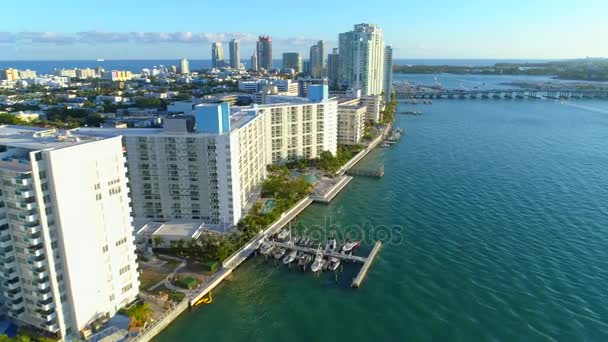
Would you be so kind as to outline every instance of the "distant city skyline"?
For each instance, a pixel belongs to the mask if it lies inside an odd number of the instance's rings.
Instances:
[[[188,9],[176,15],[167,8],[167,3],[156,0],[145,1],[135,0],[129,2],[110,0],[99,3],[84,3],[74,0],[59,0],[47,5],[33,0],[5,3],[2,8],[8,13],[20,14],[5,16],[0,33],[0,60],[131,59],[211,59],[209,45],[217,40],[227,45],[232,38],[240,41],[242,51],[253,51],[258,37],[267,35],[272,38],[274,56],[280,56],[285,52],[297,52],[307,57],[311,46],[321,39],[326,43],[326,52],[337,46],[337,34],[348,31],[355,23],[376,23],[384,29],[386,43],[392,45],[395,59],[559,59],[608,56],[608,46],[597,39],[600,32],[608,32],[608,24],[601,15],[608,12],[608,2],[596,0],[584,0],[575,4],[562,0],[514,1],[505,6],[497,2],[480,5],[476,3],[433,0],[415,4],[378,0],[373,5],[339,1],[329,3],[312,0],[307,8],[323,7],[323,11],[315,11],[313,16],[303,16],[298,25],[293,25],[292,10],[276,5],[272,12],[262,8],[251,8],[247,2],[238,0],[207,5],[191,0],[180,1],[178,7]]]

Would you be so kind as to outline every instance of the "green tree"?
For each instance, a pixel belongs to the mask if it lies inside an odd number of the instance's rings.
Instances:
[[[132,306],[128,309],[126,313],[130,320],[129,325],[131,327],[144,327],[147,322],[151,317],[154,313],[147,303],[143,303],[141,304]]]

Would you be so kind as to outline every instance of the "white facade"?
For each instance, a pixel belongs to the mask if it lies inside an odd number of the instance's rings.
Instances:
[[[190,72],[189,62],[187,59],[183,58],[182,58],[179,63],[180,65],[179,70],[181,74],[189,74]]]
[[[379,95],[370,95],[368,96],[362,96],[360,101],[362,105],[366,106],[367,109],[366,114],[366,120],[372,122],[379,123],[382,119],[381,115],[382,105],[382,97]]]
[[[0,294],[6,315],[16,320],[64,337],[78,332],[102,316],[110,316],[136,298],[139,286],[125,164],[120,137],[102,139],[43,130],[29,127],[1,126],[0,131],[0,174],[3,206],[0,210],[0,247],[3,252],[0,257],[6,272],[0,274],[3,290]]]
[[[197,133],[192,122],[189,127],[187,119],[179,119],[182,123],[166,122],[165,129],[106,129],[84,128],[79,129],[82,133],[105,136],[122,136],[126,147],[134,215],[139,218],[164,219],[190,219],[201,220],[213,224],[237,224],[249,206],[258,197],[261,184],[267,175],[266,166],[272,163],[281,163],[302,158],[316,158],[325,150],[335,155],[337,151],[337,101],[330,100],[316,103],[308,102],[253,106],[230,115],[230,130],[222,133]]]
[[[385,50],[382,31],[379,26],[372,24],[359,24],[355,26],[353,31],[343,33],[339,35],[339,85],[346,88],[359,89],[362,91],[362,95],[380,95],[384,89],[384,70],[385,60],[384,56]]]
[[[337,140],[338,138],[338,144],[345,145],[355,145],[361,143],[365,129],[365,123],[366,107],[359,105],[338,105],[338,121],[337,125],[338,129]]]

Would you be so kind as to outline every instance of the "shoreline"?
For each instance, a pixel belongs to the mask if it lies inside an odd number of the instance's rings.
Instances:
[[[276,220],[229,257],[222,262],[222,267],[216,272],[192,294],[164,313],[158,320],[154,322],[136,336],[132,338],[126,338],[130,342],[145,342],[150,341],[164,330],[169,327],[171,323],[184,313],[193,309],[198,301],[214,289],[257,250],[262,240],[268,236],[273,235],[292,221],[313,203],[329,203],[351,183],[353,177],[344,175],[353,167],[379,146],[394,125],[389,122],[382,133],[370,142],[364,149],[354,156],[336,173],[336,177],[341,179],[322,196],[308,195],[299,201]]]

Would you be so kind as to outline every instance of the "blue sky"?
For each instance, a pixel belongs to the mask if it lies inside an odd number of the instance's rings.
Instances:
[[[288,50],[307,53],[309,46],[319,39],[326,40],[330,47],[335,46],[338,33],[350,30],[355,23],[372,22],[382,26],[387,44],[394,45],[396,58],[547,58],[608,57],[608,0],[513,0],[509,1],[441,0],[408,1],[402,0],[347,1],[337,0],[276,1],[136,0],[7,0],[1,5],[3,16],[0,26],[0,59],[81,59],[100,58],[113,59],[210,58],[210,41],[238,38],[242,41],[242,58],[248,58],[254,50],[253,43],[257,35],[264,34],[273,37],[275,59]]]

